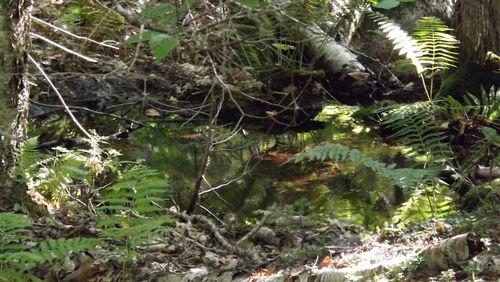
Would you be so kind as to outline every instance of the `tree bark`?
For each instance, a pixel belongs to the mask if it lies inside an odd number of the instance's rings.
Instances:
[[[478,1],[464,0],[460,0],[456,10],[457,36],[461,43],[461,47],[460,52],[462,61],[472,61],[480,65],[484,65],[487,52],[490,51],[498,55],[500,52],[500,1],[496,0],[484,0]]]
[[[1,3],[0,6],[0,165],[2,174],[3,176],[6,171],[8,160],[8,155],[10,150],[8,145],[12,137],[11,130],[11,123],[15,116],[15,109],[10,98],[12,97],[9,93],[11,92],[10,85],[14,71],[14,61],[15,57],[12,48],[10,39],[12,34],[9,18],[10,18],[10,9],[6,3]]]
[[[29,109],[29,91],[28,74],[26,66],[27,58],[27,51],[29,48],[29,38],[31,3],[31,0],[14,0],[10,1],[1,1],[0,6],[0,142],[0,172],[2,173],[0,177],[0,185],[3,189],[9,180],[9,173],[15,162],[14,153],[19,147],[22,141],[25,139],[27,130],[27,121]]]

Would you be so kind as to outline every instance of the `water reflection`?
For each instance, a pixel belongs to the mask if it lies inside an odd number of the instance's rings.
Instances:
[[[306,148],[325,142],[334,142],[358,149],[374,158],[385,161],[392,160],[397,152],[378,141],[375,135],[351,118],[354,107],[328,107],[317,117],[318,121],[325,122],[325,128],[303,133],[290,132],[277,135],[268,135],[257,132],[240,132],[229,141],[214,148],[203,185],[205,192],[201,198],[201,204],[207,209],[217,214],[223,214],[229,211],[242,218],[253,217],[256,210],[268,208],[273,205],[290,205],[298,215],[323,215],[341,220],[348,220],[355,224],[370,227],[381,226],[391,215],[394,204],[401,201],[401,191],[393,187],[383,178],[374,174],[370,169],[355,167],[349,162],[335,163],[330,162],[290,164],[284,163],[289,156]],[[152,129],[141,129],[134,133],[131,141],[135,149],[127,150],[125,159],[144,159],[146,164],[162,172],[169,180],[172,190],[172,202],[185,208],[204,152],[207,126],[203,125],[178,127],[178,125],[168,124]],[[226,134],[229,128],[217,128],[217,134]]]

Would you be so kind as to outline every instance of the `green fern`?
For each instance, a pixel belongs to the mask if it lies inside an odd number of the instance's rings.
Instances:
[[[3,253],[7,251],[14,250],[25,249],[26,245],[18,243],[23,240],[31,238],[32,237],[25,235],[30,231],[27,229],[30,225],[28,221],[24,215],[12,213],[0,213],[0,253],[4,254]]]
[[[101,137],[94,136],[93,140],[87,140],[90,148],[86,149],[70,150],[60,147],[52,148],[57,152],[53,155],[45,155],[38,152],[38,137],[28,139],[21,147],[18,153],[18,161],[14,169],[14,173],[27,187],[30,192],[37,192],[44,196],[47,200],[45,204],[50,204],[49,211],[53,209],[52,204],[66,201],[70,197],[78,197],[82,196],[82,189],[91,187],[94,179],[101,171],[113,164],[113,158],[119,153],[112,149],[104,149],[100,147],[104,142]]]
[[[37,136],[30,138],[23,142],[19,149],[17,153],[17,161],[16,165],[14,169],[14,175],[23,177],[26,171],[28,171],[32,168],[33,164],[37,163],[41,159],[42,155],[37,149],[38,145],[38,137]]]
[[[481,96],[477,97],[472,94],[467,92],[467,93],[464,97],[466,104],[469,109],[470,113],[477,115],[481,115],[486,116],[489,120],[493,120],[500,117],[500,88],[496,89],[493,85],[487,93],[482,87],[481,90]]]
[[[416,29],[413,34],[417,41],[417,46],[421,46],[420,50],[424,54],[418,58],[420,63],[424,65],[423,71],[429,71],[433,72],[450,68],[451,67],[455,67],[458,61],[457,58],[458,53],[452,51],[458,48],[458,40],[452,35],[447,33],[454,30],[445,25],[441,20],[433,17],[425,17],[420,20]]]
[[[287,161],[293,161],[296,163],[306,160],[313,161],[323,161],[327,159],[337,162],[343,161],[349,159],[356,165],[362,165],[383,176],[390,180],[392,184],[402,187],[411,187],[435,175],[437,171],[426,169],[414,169],[408,168],[396,169],[394,164],[388,165],[377,161],[356,149],[351,149],[340,145],[332,144],[325,144],[314,147],[310,150],[299,155],[291,158]]]
[[[163,210],[151,204],[150,202],[163,203],[166,193],[166,181],[159,177],[159,173],[155,170],[139,166],[124,172],[119,181],[114,185],[108,188],[106,193],[101,198],[101,206],[96,209],[101,212],[97,226],[105,229],[99,236],[109,240],[121,240],[126,247],[127,252],[134,251],[135,248],[145,243],[147,239],[154,235],[160,235],[164,236],[168,230],[167,225],[174,221],[168,216],[158,216],[157,213]]]
[[[101,242],[97,239],[85,238],[50,240],[44,241],[39,244],[37,248],[30,248],[28,242],[33,242],[34,238],[28,234],[30,225],[27,218],[23,215],[11,213],[0,213],[0,234],[3,234],[0,238],[0,281],[40,281],[39,279],[31,275],[24,273],[27,270],[31,269],[39,263],[57,258],[62,258],[73,252],[79,252],[93,249]]]
[[[395,212],[391,220],[392,224],[402,227],[407,222],[424,222],[432,218],[440,218],[445,217],[456,212],[451,194],[451,190],[445,187],[434,184],[431,186],[424,184],[414,189],[407,201],[402,204]]]
[[[369,11],[368,14],[374,21],[378,23],[379,27],[394,44],[394,49],[400,49],[400,55],[405,55],[414,64],[421,79],[427,96],[429,100],[433,100],[434,78],[437,72],[452,67],[456,67],[458,53],[452,51],[458,48],[458,40],[452,35],[448,33],[453,30],[447,27],[441,20],[433,17],[425,17],[420,20],[416,29],[412,37],[395,23],[381,13]],[[424,77],[424,72],[429,78],[431,82],[428,89]]]
[[[99,210],[113,211],[115,213],[130,213],[134,212],[138,214],[145,214],[149,212],[161,211],[161,209],[149,203],[152,201],[159,203],[163,202],[167,189],[167,184],[165,180],[159,177],[159,173],[155,170],[142,166],[137,166],[123,173],[120,180],[112,186],[108,188],[106,193],[100,197],[100,201],[102,205]]]
[[[417,40],[415,39],[405,31],[400,28],[399,25],[384,15],[378,12],[368,11],[368,16],[378,24],[380,29],[385,33],[386,33],[386,37],[392,41],[394,45],[394,49],[400,50],[399,55],[405,55],[409,59],[410,59],[417,69],[418,74],[423,73],[424,69],[419,59],[419,58],[425,54],[421,50],[421,46],[417,46]]]
[[[449,137],[447,133],[441,129],[441,125],[438,122],[441,109],[437,107],[434,102],[420,102],[411,104],[397,104],[382,108],[378,112],[383,114],[381,124],[395,132],[390,136],[409,148],[409,154],[413,156],[424,156],[426,164],[433,164],[443,160],[443,158],[451,157],[452,153],[448,145],[447,141]]]

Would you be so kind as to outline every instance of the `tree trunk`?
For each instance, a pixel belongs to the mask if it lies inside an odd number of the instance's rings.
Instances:
[[[471,61],[480,65],[484,65],[486,55],[489,50],[499,56],[500,50],[500,0],[484,0],[478,1],[464,0],[460,0],[456,12],[456,18],[458,38],[461,42],[461,48],[460,52],[462,61]]]
[[[0,172],[2,173],[0,177],[0,186],[5,188],[5,184],[9,179],[9,173],[14,163],[14,153],[26,136],[27,126],[27,120],[29,108],[29,90],[28,75],[26,66],[27,52],[29,45],[30,16],[31,6],[31,1],[27,0],[13,0],[9,3],[5,3],[9,1],[1,1],[0,6],[0,142]]]

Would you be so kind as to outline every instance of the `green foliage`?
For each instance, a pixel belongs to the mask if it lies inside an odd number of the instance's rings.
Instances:
[[[490,120],[493,120],[500,117],[500,87],[495,92],[495,88],[493,85],[487,93],[484,88],[481,87],[481,92],[479,97],[467,92],[464,97],[469,113],[476,115],[482,115],[486,117]]]
[[[448,33],[453,30],[445,25],[441,20],[433,17],[425,17],[419,20],[417,27],[413,35],[417,40],[417,46],[421,46],[420,51],[424,53],[418,58],[425,69],[421,71],[429,71],[433,73],[440,70],[444,70],[452,67],[456,67],[458,53],[452,51],[458,48],[458,40],[452,35]]]
[[[448,33],[453,30],[449,28],[440,20],[433,17],[425,17],[420,20],[414,33],[413,37],[403,30],[398,25],[382,14],[377,12],[368,12],[370,17],[379,24],[379,27],[394,44],[394,49],[400,49],[399,55],[405,55],[414,64],[421,79],[427,96],[429,100],[433,100],[434,77],[438,71],[444,70],[456,66],[458,53],[452,51],[457,49],[458,41],[453,35]],[[430,84],[428,90],[424,77],[425,73],[430,79]]]
[[[158,216],[157,212],[163,211],[151,202],[162,203],[165,198],[167,190],[167,185],[165,180],[159,177],[159,172],[145,167],[138,166],[124,172],[120,179],[112,186],[107,189],[100,199],[101,206],[96,209],[101,212],[98,221],[98,226],[105,229],[99,236],[106,239],[122,240],[126,247],[125,251],[129,254],[137,247],[143,244],[150,237],[156,235],[160,235],[164,236],[168,230],[166,225],[172,222],[171,218],[167,216]]]
[[[141,11],[140,16],[144,21],[154,22],[154,24],[162,29],[168,30],[172,30],[172,34],[167,34],[148,30],[141,33],[143,34],[136,34],[131,36],[127,41],[129,43],[133,43],[148,42],[148,45],[152,53],[158,61],[163,59],[176,47],[177,47],[180,41],[180,37],[176,35],[171,35],[175,33],[173,27],[187,12],[189,8],[194,2],[193,0],[185,0],[181,5],[165,4],[159,4],[145,8]]]
[[[69,0],[65,5],[65,9],[61,11],[57,18],[56,23],[68,30],[76,33],[99,41],[108,40],[116,40],[116,34],[120,31],[122,31],[128,26],[124,19],[120,15],[102,7],[91,4],[89,1],[77,0]]]
[[[39,263],[57,258],[61,259],[72,252],[80,252],[86,250],[91,250],[101,242],[96,239],[81,238],[71,239],[48,240],[41,242],[36,248],[29,248],[28,243],[34,244],[34,239],[29,234],[29,229],[30,225],[26,217],[23,215],[11,213],[0,213],[0,234],[3,234],[0,238],[0,281],[41,281],[35,277],[23,272],[32,268]]]
[[[32,137],[23,142],[20,147],[17,153],[18,157],[17,159],[17,163],[14,169],[14,175],[24,177],[25,181],[30,178],[24,173],[30,170],[31,167],[40,160],[42,156],[38,150],[38,137]]]
[[[388,178],[392,184],[404,187],[410,187],[415,185],[436,174],[436,171],[425,169],[416,169],[406,168],[396,169],[395,164],[389,165],[379,162],[368,156],[356,149],[351,149],[340,145],[332,144],[324,144],[315,147],[310,150],[292,158],[288,159],[297,163],[307,159],[311,161],[317,160],[320,161],[324,161],[327,159],[337,162],[343,161],[349,159],[356,165],[362,165],[370,169],[376,173]]]
[[[452,191],[446,187],[435,184],[427,185],[428,184],[423,184],[416,188],[413,189],[408,200],[399,207],[394,214],[391,220],[392,224],[402,226],[410,222],[424,222],[432,218],[441,218],[457,212],[454,205]]]
[[[166,57],[179,43],[178,38],[158,32],[150,31],[143,32],[141,41],[148,42],[148,45],[155,58],[159,61]],[[141,35],[137,34],[130,37],[127,41],[129,43],[139,43]]]
[[[118,152],[112,149],[101,149],[100,144],[104,142],[97,137],[93,140],[87,140],[90,148],[74,150],[70,150],[60,147],[53,148],[57,153],[54,155],[43,155],[37,151],[38,139],[35,137],[29,139],[22,145],[18,154],[18,162],[14,170],[14,174],[20,178],[28,187],[29,192],[37,192],[42,194],[51,202],[57,203],[66,200],[70,197],[81,197],[83,188],[87,188],[92,186],[96,176],[112,163],[112,158],[116,156]]]
[[[441,127],[439,116],[441,110],[432,102],[419,102],[411,104],[397,104],[382,108],[377,112],[382,113],[382,125],[390,129],[394,133],[390,136],[409,148],[409,154],[415,157],[418,156],[423,157],[423,161],[428,164],[433,164],[451,156],[452,154],[447,143],[449,136]]]
[[[396,7],[399,6],[400,3],[411,2],[415,2],[415,0],[369,0],[369,2],[371,2],[375,8],[387,9],[391,9]]]

